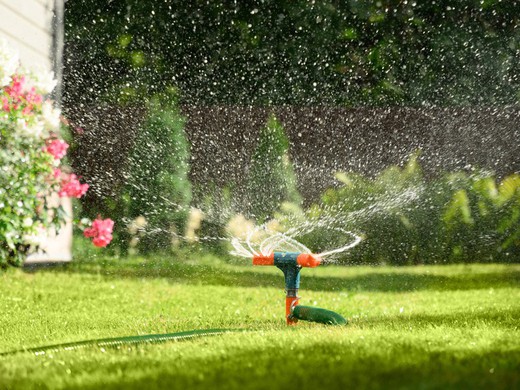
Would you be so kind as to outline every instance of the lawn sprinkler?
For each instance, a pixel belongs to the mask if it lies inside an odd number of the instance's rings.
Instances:
[[[267,255],[257,254],[253,256],[253,265],[264,266],[274,265],[284,273],[285,280],[286,300],[286,319],[288,325],[295,325],[298,320],[303,320],[327,324],[343,325],[348,322],[340,315],[332,311],[320,308],[298,305],[299,302],[298,291],[300,283],[300,272],[302,267],[314,268],[322,263],[321,257],[317,255],[308,253],[288,252],[274,252]]]

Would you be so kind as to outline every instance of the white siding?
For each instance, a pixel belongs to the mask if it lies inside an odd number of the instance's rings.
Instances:
[[[19,51],[22,65],[32,67],[42,67],[51,71],[52,58],[51,54],[52,36],[52,20],[54,0],[0,0],[0,36],[4,37],[9,41],[10,45]]]

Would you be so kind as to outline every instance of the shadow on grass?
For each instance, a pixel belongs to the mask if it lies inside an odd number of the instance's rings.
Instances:
[[[370,328],[378,326],[383,326],[389,330],[394,329],[400,331],[404,329],[415,330],[419,328],[447,326],[459,329],[463,328],[474,329],[480,325],[492,324],[493,328],[497,328],[501,327],[509,329],[516,329],[520,320],[520,311],[517,307],[510,309],[496,309],[481,311],[466,310],[463,312],[458,312],[447,314],[403,314],[388,316],[373,316],[350,319],[351,323],[363,328],[366,327]]]
[[[126,363],[125,369],[135,375],[120,376],[112,375],[121,367],[119,362],[111,362],[104,367],[107,376],[93,379],[89,387],[82,384],[79,388],[95,388],[116,389],[122,388],[133,389],[150,388],[167,389],[285,389],[289,388],[306,389],[419,389],[516,389],[520,383],[520,351],[506,351],[498,346],[485,351],[461,349],[433,351],[424,345],[412,345],[405,343],[397,343],[384,351],[371,349],[362,345],[340,346],[332,340],[303,346],[294,345],[290,350],[277,347],[255,348],[226,355],[217,354],[204,358],[185,359],[180,365],[170,363],[167,359],[157,363],[153,370],[144,370],[136,359]]]
[[[163,278],[175,283],[247,287],[270,287],[283,288],[284,284],[282,273],[267,273],[251,267],[235,268],[210,265],[197,265],[179,262],[154,261],[132,262],[117,262],[95,263],[81,262],[44,268],[40,267],[27,267],[26,272],[59,272],[82,273],[100,275],[107,278]],[[454,273],[450,276],[402,272],[380,273],[369,273],[337,277],[333,276],[307,275],[303,269],[300,289],[319,291],[366,291],[401,292],[423,290],[442,291],[516,287],[520,286],[520,271],[512,270],[505,272]]]

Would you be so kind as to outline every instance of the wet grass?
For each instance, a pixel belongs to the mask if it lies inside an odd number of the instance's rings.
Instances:
[[[76,351],[64,351],[41,356],[22,353],[0,357],[0,388],[223,388],[422,388],[520,388],[520,265],[468,265],[409,267],[326,267],[302,271],[301,303],[337,311],[350,320],[347,327],[329,327],[302,322],[292,329],[284,325],[283,277],[277,269],[232,265],[209,258],[186,261],[156,258],[147,260],[133,259],[128,261],[102,260],[36,270],[11,270],[0,274],[0,352],[29,347],[88,339],[211,328],[238,328],[252,331],[189,341],[101,350],[92,347]]]

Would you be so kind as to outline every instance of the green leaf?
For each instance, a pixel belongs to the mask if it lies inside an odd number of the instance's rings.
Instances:
[[[471,215],[470,202],[466,191],[462,189],[456,192],[453,196],[451,201],[447,207],[443,217],[444,222],[448,224],[455,224],[460,221],[465,224],[470,225],[474,223],[474,221]]]

